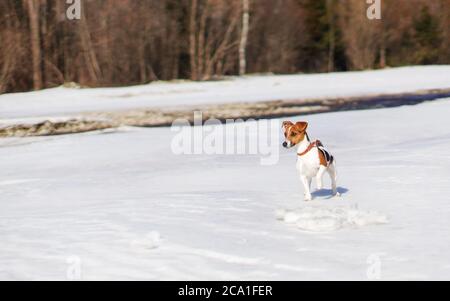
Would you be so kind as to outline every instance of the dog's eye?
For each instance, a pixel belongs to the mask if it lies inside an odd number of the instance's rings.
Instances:
[[[298,134],[294,132],[290,135],[293,137],[297,135]]]

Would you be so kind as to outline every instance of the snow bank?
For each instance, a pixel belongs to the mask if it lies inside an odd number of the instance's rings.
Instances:
[[[120,88],[74,89],[62,87],[35,92],[0,95],[0,119],[73,115],[79,113],[157,107],[166,107],[245,102],[254,102],[278,100],[307,99],[363,96],[372,95],[413,92],[418,90],[441,89],[450,88],[450,66],[422,66],[397,68],[373,71],[320,74],[311,74],[264,76],[233,77],[222,81],[208,82],[176,82],[170,83],[158,82],[147,85]]]
[[[294,210],[279,209],[276,213],[276,218],[288,224],[294,224],[301,230],[313,232],[329,232],[339,230],[345,228],[356,228],[371,225],[385,224],[389,221],[386,215],[372,211],[367,211],[359,210],[357,204],[336,206],[329,204],[319,205],[302,206],[300,209]]]

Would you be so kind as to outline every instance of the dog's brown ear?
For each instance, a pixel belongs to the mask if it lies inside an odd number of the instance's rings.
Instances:
[[[282,127],[285,128],[288,126],[292,126],[294,124],[290,121],[285,121],[282,123]]]
[[[308,123],[306,122],[297,122],[295,125],[298,130],[302,132],[303,132],[304,130],[305,132],[308,127]]]

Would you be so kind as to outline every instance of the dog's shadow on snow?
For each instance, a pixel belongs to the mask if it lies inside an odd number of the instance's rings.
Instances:
[[[314,197],[327,197],[331,198],[333,197],[333,193],[332,189],[323,189],[313,192],[312,195]],[[340,195],[343,195],[347,193],[350,190],[344,187],[338,187],[337,190],[338,191]]]

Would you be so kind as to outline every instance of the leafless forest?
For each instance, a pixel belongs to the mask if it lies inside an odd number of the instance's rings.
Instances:
[[[66,14],[68,5],[65,0],[1,0],[0,5],[0,93],[42,89],[72,82],[91,87],[140,84],[158,80],[184,79],[209,80],[225,75],[272,72],[277,73],[322,72],[370,69],[416,64],[450,64],[450,0],[382,0],[382,20],[369,20],[366,15],[367,5],[365,0],[82,0],[81,19],[68,21]]]

